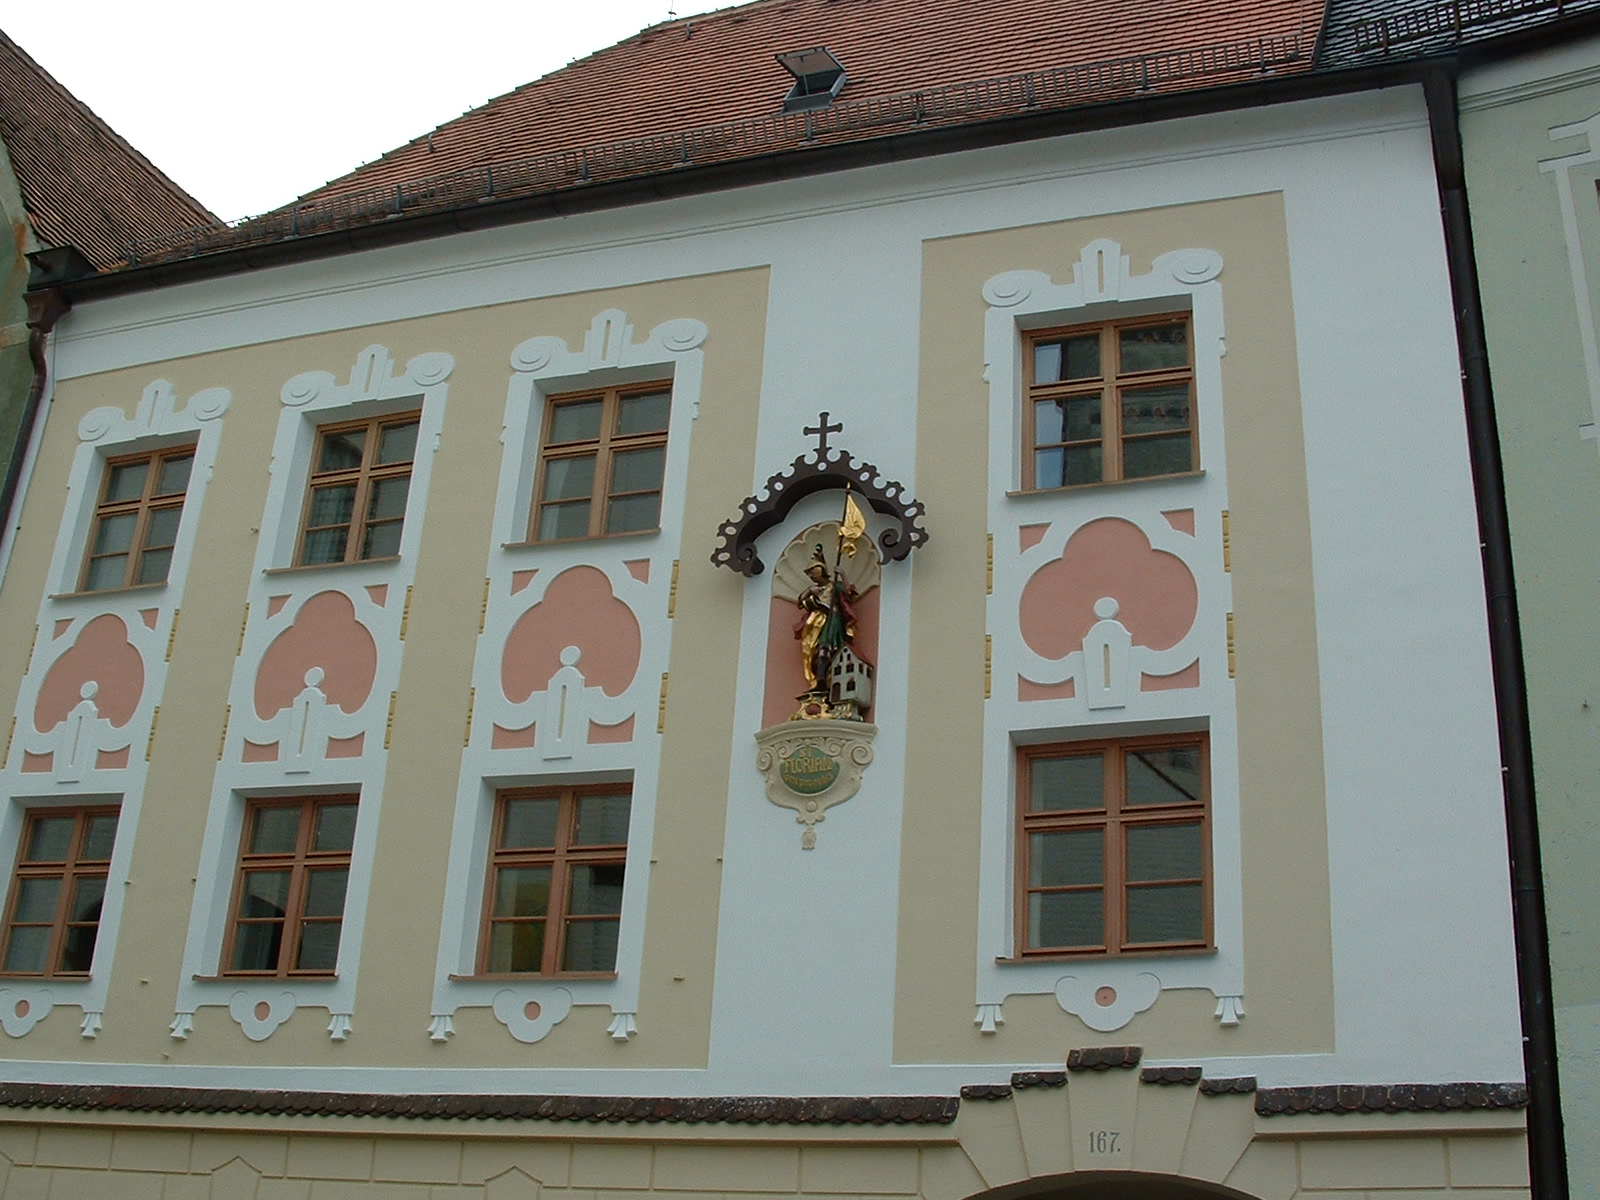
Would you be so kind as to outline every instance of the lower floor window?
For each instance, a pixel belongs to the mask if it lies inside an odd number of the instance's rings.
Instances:
[[[27,814],[5,920],[4,973],[43,976],[86,976],[91,968],[118,819],[116,807],[56,808],[31,809]]]
[[[332,975],[336,968],[359,798],[347,795],[250,801],[247,812],[234,894],[225,969],[228,974]]]
[[[610,973],[615,971],[632,793],[625,785],[503,791],[497,797],[478,970],[485,975]]]
[[[1018,949],[1021,956],[1077,954],[1113,955],[1125,952],[1208,948],[1211,940],[1208,744],[1204,733],[1021,747],[1018,752]]]

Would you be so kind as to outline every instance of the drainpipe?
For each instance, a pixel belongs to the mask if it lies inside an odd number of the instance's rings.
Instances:
[[[29,354],[33,368],[33,379],[25,400],[5,478],[0,484],[0,547],[4,546],[16,515],[17,495],[40,406],[48,382],[47,343],[49,335],[58,320],[70,307],[58,287],[26,293]]]
[[[1525,1073],[1529,1094],[1526,1124],[1533,1200],[1569,1200],[1549,957],[1526,688],[1503,473],[1470,222],[1457,112],[1455,64],[1430,71],[1424,81],[1458,335],[1470,461],[1473,475],[1486,594],[1507,831]]]

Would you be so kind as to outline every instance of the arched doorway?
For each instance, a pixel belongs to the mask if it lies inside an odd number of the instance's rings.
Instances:
[[[1258,1200],[1249,1194],[1218,1184],[1175,1176],[1135,1172],[1120,1171],[1116,1172],[1080,1172],[1031,1179],[975,1195],[968,1200]]]

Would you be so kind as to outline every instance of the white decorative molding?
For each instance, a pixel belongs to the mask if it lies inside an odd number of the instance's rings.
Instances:
[[[978,1005],[974,1021],[983,1034],[993,1034],[997,1032],[999,1026],[1005,1024],[1002,1012],[1002,1005],[998,1003],[984,1003]]]
[[[1221,1025],[1225,1027],[1233,1027],[1238,1025],[1245,1015],[1244,999],[1242,995],[1224,995],[1219,997],[1214,1015]]]
[[[387,764],[387,726],[403,663],[405,625],[454,359],[441,351],[415,355],[401,369],[381,344],[359,352],[344,383],[323,371],[301,373],[283,384],[266,500],[229,693],[221,759],[215,771],[185,947],[173,1037],[187,1037],[193,1024],[182,1017],[206,1006],[225,1006],[253,1041],[269,1038],[297,1007],[325,1008],[330,1038],[342,1042],[350,1030]],[[290,991],[278,979],[259,985],[221,976],[234,876],[248,799],[254,796],[294,792],[360,795],[336,968],[331,978],[296,978]],[[290,569],[319,425],[415,410],[421,415],[399,551],[395,558],[305,569]],[[329,699],[330,672],[347,647],[329,645],[319,660],[296,665],[303,687],[279,712],[257,712],[257,679],[271,649],[305,614],[308,604],[330,595],[347,605],[352,636],[370,636],[377,661],[364,697],[349,713]]]
[[[169,1027],[169,1036],[174,1040],[186,1041],[193,1031],[193,1011],[177,1011]]]
[[[80,1024],[80,1034],[85,1039],[93,1040],[97,1038],[103,1026],[103,1013],[95,1011],[86,1011]]]
[[[804,826],[801,849],[814,849],[816,842],[815,825],[824,820],[827,809],[850,799],[859,791],[864,770],[872,763],[877,726],[866,722],[823,718],[790,721],[758,731],[756,765],[765,780],[766,797],[775,805],[795,811],[795,822]]]
[[[1573,288],[1575,307],[1591,405],[1591,421],[1579,427],[1581,436],[1596,441],[1600,450],[1600,343],[1597,339],[1595,314],[1572,179],[1572,168],[1600,161],[1600,113],[1587,120],[1551,128],[1548,135],[1553,142],[1582,137],[1588,142],[1585,150],[1538,162],[1540,172],[1551,175],[1555,181]]]
[[[638,1033],[636,1014],[631,1012],[617,1012],[608,1027],[608,1032],[614,1041],[627,1042],[630,1038]]]
[[[0,988],[0,1026],[9,1037],[18,1038],[26,1036],[41,1021],[50,1015],[55,1003],[53,991],[48,988],[25,985],[17,985]]]
[[[976,1002],[979,1027],[1012,994],[1054,994],[1065,1012],[1098,1032],[1121,1028],[1155,1003],[1162,989],[1203,989],[1219,995],[1243,992],[1243,933],[1235,696],[1227,657],[1226,614],[1232,610],[1232,579],[1222,560],[1222,521],[1228,502],[1221,364],[1225,351],[1222,256],[1207,248],[1182,248],[1158,255],[1147,272],[1134,273],[1130,255],[1115,241],[1097,238],[1081,248],[1066,283],[1034,270],[1007,271],[985,282],[985,377],[989,390],[988,519],[994,541],[993,584],[987,608],[992,691],[985,707]],[[1210,762],[1214,954],[1118,956],[1096,960],[1018,959],[1014,904],[1015,766],[1018,745],[1167,731],[1207,730]],[[1025,332],[1030,330],[1184,310],[1191,318],[1200,471],[1192,475],[1038,492],[1020,492]],[[1036,573],[1062,557],[1077,532],[1109,518],[1135,526],[1154,555],[1175,558],[1195,581],[1196,607],[1192,625],[1174,644],[1158,649],[1140,644],[1140,630],[1123,621],[1135,596],[1106,591],[1092,598],[1094,621],[1082,641],[1057,659],[1040,656],[1021,636],[1022,592]]]
[[[660,749],[658,711],[670,649],[669,595],[680,546],[690,447],[700,395],[707,327],[697,319],[679,318],[658,323],[640,341],[626,312],[610,308],[596,314],[577,348],[554,336],[531,336],[512,349],[502,439],[503,449],[485,573],[485,602],[473,669],[471,715],[459,778],[429,1036],[439,1042],[454,1036],[453,1014],[461,1007],[489,1007],[518,1041],[542,1039],[573,1005],[609,1006],[615,1014],[637,1012]],[[510,987],[502,980],[474,978],[495,789],[560,781],[574,777],[631,784],[632,803],[615,979],[530,980]],[[659,530],[634,535],[543,544],[527,541],[545,400],[551,395],[609,386],[670,380],[671,400]],[[603,690],[590,648],[563,645],[548,679],[535,681],[530,695],[513,700],[505,694],[502,673],[505,648],[515,626],[550,597],[552,586],[574,569],[597,571],[640,628],[640,656],[631,679],[617,695]],[[538,1002],[541,1016],[531,1021],[515,1003]]]

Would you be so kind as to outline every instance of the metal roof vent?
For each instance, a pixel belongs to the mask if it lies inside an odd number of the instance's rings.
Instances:
[[[839,94],[846,81],[844,66],[826,48],[820,47],[775,55],[776,59],[796,80],[783,102],[783,111],[790,112],[815,109],[825,107]]]

